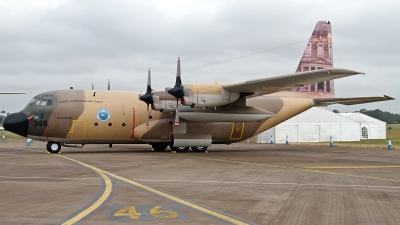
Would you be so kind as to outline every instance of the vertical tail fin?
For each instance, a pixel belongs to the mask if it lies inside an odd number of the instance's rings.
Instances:
[[[295,72],[303,72],[313,70],[332,68],[333,67],[332,50],[332,37],[331,26],[330,22],[323,21],[319,21],[316,25],[297,68]],[[334,83],[333,79],[328,81],[306,85],[302,87],[291,90],[297,92],[303,92],[303,94],[309,95],[315,97],[334,97]]]

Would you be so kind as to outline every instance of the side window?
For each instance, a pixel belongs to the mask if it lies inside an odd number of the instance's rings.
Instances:
[[[368,129],[366,127],[362,127],[362,131],[361,129],[362,134],[362,138],[364,139],[368,139]]]
[[[34,113],[34,119],[44,119],[45,118],[45,114],[43,110],[35,110]]]

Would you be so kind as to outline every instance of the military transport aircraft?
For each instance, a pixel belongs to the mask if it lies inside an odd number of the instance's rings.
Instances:
[[[175,86],[164,91],[152,91],[149,68],[147,89],[146,93],[123,91],[74,90],[76,89],[48,91],[35,96],[22,111],[8,115],[5,119],[3,125],[5,129],[25,137],[46,142],[48,151],[52,153],[59,152],[63,143],[76,144],[117,144],[139,144],[148,143],[157,151],[164,151],[169,145],[172,150],[187,151],[191,147],[193,151],[204,151],[212,144],[228,144],[245,140],[258,134],[314,106],[324,106],[337,103],[349,105],[389,100],[394,99],[388,96],[368,97],[334,98],[334,86],[333,79],[341,78],[363,73],[346,69],[332,68],[332,56],[331,23],[320,20],[316,25],[295,73],[286,75],[256,79],[235,83],[216,83],[182,84],[179,57],[178,60]]]

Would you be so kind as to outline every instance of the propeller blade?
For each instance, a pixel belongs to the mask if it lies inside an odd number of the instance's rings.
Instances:
[[[178,115],[179,112],[177,107],[176,109],[175,123],[175,126],[179,126],[179,113]]]
[[[182,85],[181,80],[181,76],[180,61],[180,57],[178,57],[177,66],[177,71],[176,78],[175,87],[178,87]]]
[[[147,104],[146,119],[146,127],[148,130],[149,126],[149,104]]]
[[[139,95],[140,100],[143,101],[148,104],[153,104],[155,98],[158,102],[158,97],[153,96],[152,90],[151,87],[151,72],[149,67],[148,74],[148,80],[147,84],[146,93],[143,95]]]
[[[183,98],[184,96],[184,87],[182,86],[181,77],[180,60],[180,58],[178,58],[177,69],[176,80],[174,88],[169,89],[168,92],[170,94],[176,98]]]
[[[148,73],[148,77],[147,86],[146,93],[150,94],[151,92],[151,72],[149,67]]]
[[[108,90],[110,90],[110,80],[108,80]]]

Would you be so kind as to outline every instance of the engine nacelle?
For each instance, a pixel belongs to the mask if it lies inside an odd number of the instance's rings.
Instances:
[[[222,84],[218,83],[209,83],[207,84],[190,84],[184,86],[184,97],[178,101],[178,105],[189,106],[193,108],[212,107],[216,107],[229,104],[234,102],[238,100],[240,96],[240,92],[229,91],[222,88]],[[165,88],[165,92],[153,92],[154,96],[157,96],[157,102],[155,101],[152,105],[152,109],[156,111],[165,112],[174,112],[177,107],[177,103],[176,98],[168,93],[169,88]]]
[[[240,92],[233,92],[229,90],[225,90],[220,83],[213,83],[209,84],[200,84],[184,85],[185,89],[190,89],[190,95],[185,95],[181,103],[186,106],[190,106],[195,108],[206,107],[215,107],[224,105],[229,104],[238,100],[240,96]]]
[[[173,100],[160,100],[156,103],[152,104],[152,109],[156,111],[165,112],[175,112],[177,105],[177,103],[175,99]],[[179,102],[178,103],[179,105]]]

